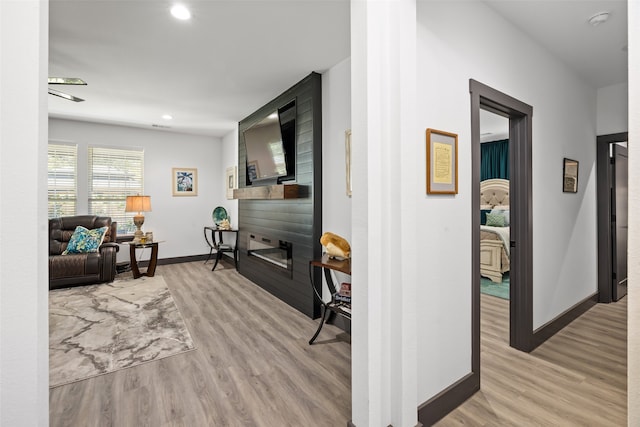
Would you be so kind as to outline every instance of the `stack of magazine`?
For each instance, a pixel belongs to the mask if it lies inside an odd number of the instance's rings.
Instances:
[[[334,301],[336,306],[338,306],[342,310],[350,314],[351,312],[351,283],[345,283],[340,284],[340,290],[333,295]]]

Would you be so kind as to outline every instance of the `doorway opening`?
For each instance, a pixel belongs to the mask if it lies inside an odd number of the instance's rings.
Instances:
[[[628,228],[627,216],[628,212],[627,205],[628,171],[627,160],[627,150],[628,132],[597,136],[597,188],[598,240],[598,302],[607,303],[618,301],[627,294],[627,250]]]
[[[508,169],[515,172],[509,174],[509,204],[510,218],[508,243],[509,249],[509,301],[509,345],[521,351],[529,352],[535,347],[533,338],[532,243],[532,107],[518,100],[472,79],[469,81],[471,98],[472,172],[472,269],[474,273],[472,279],[472,373],[480,377],[480,273],[481,264],[480,249],[480,228],[481,216],[477,211],[481,204],[480,188],[481,166],[481,151],[480,110],[496,114],[508,120]]]
[[[480,105],[480,206],[478,206],[480,218],[480,271],[473,274],[480,274],[480,288],[481,336],[488,337],[501,343],[508,344],[509,340],[510,274],[510,225],[511,221],[510,206],[510,174],[518,172],[510,169],[509,154],[509,118],[486,110]]]
[[[509,178],[510,174],[509,153],[509,118],[484,110],[481,105],[480,114],[480,204],[479,208],[480,220],[480,292],[493,298],[509,301],[510,274],[510,200],[509,195],[510,189]],[[494,301],[504,307],[504,301]],[[488,301],[483,296],[482,301]]]

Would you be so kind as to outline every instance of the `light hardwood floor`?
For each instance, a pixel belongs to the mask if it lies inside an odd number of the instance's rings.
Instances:
[[[242,277],[228,263],[225,270],[211,272],[211,263],[194,262],[157,267],[156,274],[164,277],[197,346],[196,350],[50,390],[50,426],[242,426],[345,426],[351,415],[351,385],[350,346],[341,330],[329,325],[325,326],[314,345],[309,347],[308,342],[318,324]]]
[[[598,304],[539,347],[530,354],[517,351],[508,346],[508,302],[492,296],[481,295],[481,390],[435,425],[440,427],[457,426],[626,426],[626,333],[627,304],[626,298],[615,304]]]
[[[317,426],[344,427],[351,414],[350,365],[350,347],[341,331],[330,325],[325,326],[314,346],[306,344],[317,324],[238,275],[233,268],[211,272],[211,265],[198,262],[158,267],[156,274],[164,277],[196,343],[197,350],[91,379],[52,389],[50,393],[50,426],[57,426]],[[508,301],[482,295],[482,390],[439,422],[437,426],[626,426],[626,298],[615,304],[599,304],[530,354],[520,352],[508,347]]]

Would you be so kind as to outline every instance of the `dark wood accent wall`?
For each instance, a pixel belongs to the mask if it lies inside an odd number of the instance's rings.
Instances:
[[[246,188],[246,155],[243,131],[275,110],[296,99],[296,180],[284,182],[299,185],[298,198],[281,200],[239,200],[239,272],[261,287],[303,313],[313,318],[319,317],[320,307],[314,299],[309,277],[309,260],[321,257],[321,246],[319,242],[322,231],[322,126],[321,75],[312,72],[307,77],[239,123],[238,166],[239,188]],[[252,233],[292,242],[293,273],[281,270],[247,254],[248,233]],[[314,283],[321,283],[320,269],[314,273]]]

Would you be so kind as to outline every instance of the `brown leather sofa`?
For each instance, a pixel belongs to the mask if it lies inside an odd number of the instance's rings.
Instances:
[[[116,272],[116,257],[119,247],[116,243],[116,231],[117,223],[112,221],[110,217],[102,217],[90,215],[66,217],[49,219],[49,289],[54,289],[96,283],[110,282],[114,280]],[[106,226],[109,227],[105,234],[103,242],[97,253],[72,254],[62,255],[77,225],[82,226],[90,230]]]

